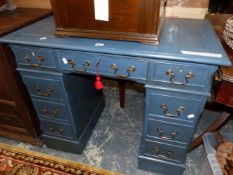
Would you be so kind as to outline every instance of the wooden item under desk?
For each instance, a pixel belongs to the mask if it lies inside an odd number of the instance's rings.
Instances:
[[[218,130],[230,119],[232,115],[233,105],[233,66],[227,67],[221,66],[219,69],[219,78],[218,76],[219,81],[215,87],[214,88],[214,103],[215,101],[217,106],[210,107],[214,109],[219,107],[223,111],[219,117],[199,136],[192,142],[192,145],[190,150],[192,150],[197,147],[202,143],[202,136],[207,132],[213,132]],[[206,17],[211,23],[227,54],[230,59],[231,63],[233,63],[233,50],[227,45],[223,39],[223,33],[226,22],[226,20],[232,16],[233,16],[233,14],[217,14],[215,15],[207,15]]]
[[[16,70],[15,59],[13,54],[8,47],[4,44],[0,44],[0,103],[0,136],[3,136],[30,143],[40,145],[41,141],[38,137],[38,128],[39,130],[37,119],[35,113],[31,104],[31,101],[18,73]],[[0,14],[0,36],[7,34],[35,21],[47,16],[52,13],[50,10],[34,9],[20,9],[20,8],[12,12],[6,11]]]
[[[233,90],[232,92],[233,86],[233,66],[229,67],[220,67],[220,79],[222,80],[218,87],[217,89],[216,87],[216,102],[223,104],[229,107],[233,108]],[[222,37],[225,24],[225,21],[229,18],[233,16],[233,14],[230,14],[226,15],[220,15],[216,16],[215,20],[215,24],[213,21],[212,23],[219,38],[220,39],[225,50],[232,63],[233,63],[233,51],[225,42]],[[222,22],[224,24],[221,24],[221,20]]]
[[[233,108],[233,90],[232,92],[233,86],[233,66],[229,67],[223,67],[223,66],[219,68],[220,75],[219,79],[220,77],[221,82],[216,86],[215,91],[215,101],[228,107]],[[227,45],[223,39],[223,32],[225,25],[227,19],[233,16],[233,14],[222,14],[220,15],[211,15],[207,16],[207,17],[213,26],[217,35],[221,42],[227,54],[231,61],[232,64],[233,62],[233,50]]]
[[[111,39],[122,40],[137,41],[150,44],[158,44],[159,40],[159,36],[160,30],[162,26],[164,14],[164,9],[166,4],[166,0],[105,0],[109,2],[109,9],[105,12],[109,14],[109,21],[97,20],[95,17],[95,10],[97,10],[94,4],[94,0],[51,0],[52,8],[55,16],[56,30],[56,35],[67,36],[74,36],[96,38]]]

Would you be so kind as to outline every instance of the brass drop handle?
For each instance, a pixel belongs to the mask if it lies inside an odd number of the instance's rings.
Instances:
[[[166,73],[166,74],[169,78],[170,82],[177,85],[187,85],[188,84],[190,79],[193,79],[194,76],[192,72],[190,72],[186,73],[185,78],[185,82],[178,82],[174,81],[175,75],[175,73],[171,70],[169,69]]]
[[[46,97],[52,96],[51,95],[53,91],[53,88],[48,88],[44,90],[42,90],[39,86],[35,85],[34,88],[37,92],[38,95]]]
[[[75,61],[70,59],[67,60],[68,64],[70,64],[72,68],[73,69],[75,65]]]
[[[27,55],[24,57],[24,58],[27,63],[32,67],[40,67],[42,63],[45,59],[43,57],[39,56],[36,58],[36,60],[38,64],[34,64],[34,63],[30,64],[30,63],[31,63],[32,59],[32,58]]]
[[[76,72],[86,72],[88,67],[90,66],[90,61],[84,61],[80,69],[75,68],[75,66],[76,62],[74,60],[70,59],[68,59],[68,64],[70,64],[72,68],[73,71]]]
[[[61,129],[56,129],[54,132],[54,133],[59,134],[63,134],[64,132],[64,128],[59,128]]]
[[[160,154],[161,152],[160,148],[157,146],[156,146],[154,150],[155,155],[161,157],[165,158],[165,157],[169,158],[176,153],[174,152],[176,151],[170,150],[165,153],[165,155]]]
[[[53,127],[49,126],[48,129],[49,127],[50,132],[57,134],[63,134],[64,132],[64,128],[59,128],[57,129]]]
[[[154,150],[156,155],[159,155],[160,153],[161,152],[159,147],[157,145]]]
[[[56,109],[51,112],[49,112],[49,110],[45,107],[40,111],[45,115],[49,117],[56,118],[57,118],[60,112],[58,109]]]
[[[163,110],[164,114],[165,115],[169,117],[178,117],[182,114],[181,113],[185,111],[185,107],[181,106],[176,109],[176,113],[170,113],[168,112],[169,110],[167,105],[165,104],[163,104],[159,107]]]
[[[25,55],[24,60],[25,58],[26,63],[30,63],[31,61],[31,57],[29,55]]]
[[[166,156],[169,158],[176,153],[174,152],[176,151],[167,151]]]
[[[29,66],[34,67],[40,67],[42,62],[44,61],[44,58],[39,56],[36,58],[36,62],[37,60],[38,64],[32,64]]]
[[[36,58],[36,60],[40,65],[45,59],[43,57],[39,56]]]
[[[170,137],[166,136],[166,134],[162,128],[157,128],[156,130],[160,135],[159,134],[160,138],[167,140],[174,140],[177,135],[179,135],[179,133],[175,131],[174,131],[167,135],[170,135]]]
[[[126,71],[128,73],[126,75],[122,74],[117,74],[117,73],[119,69],[117,65],[118,64],[111,64],[111,69],[115,70],[114,71],[114,75],[116,75],[118,77],[122,78],[126,78],[130,77],[131,73],[136,71],[136,67],[133,65],[129,66]]]

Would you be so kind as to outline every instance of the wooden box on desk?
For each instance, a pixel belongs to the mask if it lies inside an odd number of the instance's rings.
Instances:
[[[120,40],[137,41],[149,44],[159,44],[159,34],[162,27],[163,20],[164,16],[164,11],[166,3],[166,0],[51,0],[52,8],[55,16],[56,30],[56,35],[71,36],[87,37],[94,38],[113,39]],[[99,19],[99,16],[104,19]]]

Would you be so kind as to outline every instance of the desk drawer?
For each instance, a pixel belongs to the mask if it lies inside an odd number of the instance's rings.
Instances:
[[[193,123],[197,121],[199,117],[199,116],[203,109],[206,101],[206,97],[204,96],[185,93],[174,91],[159,89],[152,89],[148,90],[147,88],[147,93],[146,95],[147,101],[151,102],[147,104],[146,109],[147,113],[150,118],[156,118],[161,117],[165,119],[173,119],[177,122],[180,120]]]
[[[73,133],[71,125],[65,124],[60,123],[56,122],[53,121],[53,122],[46,120],[40,120],[41,122],[41,128],[43,132],[47,134],[52,135],[59,137],[68,138],[73,138]]]
[[[49,102],[45,101],[37,100],[33,99],[33,103],[36,109],[38,116],[47,118],[51,119],[55,121],[57,120],[68,121],[68,116],[65,105],[60,103]]]
[[[158,142],[157,141],[145,140],[145,143],[143,152],[146,156],[155,157],[162,159],[168,160],[170,161],[183,162],[186,156],[186,150],[184,147],[171,145]]]
[[[163,140],[170,141],[171,143],[173,142],[177,142],[185,144],[188,144],[187,141],[191,140],[192,135],[194,130],[193,127],[185,125],[181,125],[174,123],[169,123],[164,121],[148,119],[146,121],[146,136],[149,137],[157,138]]]
[[[16,61],[18,65],[24,65],[32,67],[43,67],[56,68],[56,66],[54,56],[52,49],[41,48],[33,47],[28,47],[12,46],[12,48],[14,52],[16,57]]]
[[[126,78],[141,79],[145,80],[147,78],[147,74],[148,62],[146,61],[129,57],[117,56],[101,54],[95,54],[79,52],[77,52],[57,51],[59,62],[59,66],[63,69],[76,71],[74,72],[81,72],[96,73],[96,63],[99,62],[99,66],[98,66],[100,74],[103,74],[113,76],[119,78]]]
[[[24,125],[24,121],[23,121],[16,115],[10,115],[7,113],[2,113],[2,111],[0,111],[0,118],[1,124],[0,122],[0,127],[4,128],[5,127],[10,126],[11,128],[9,128],[7,129],[12,129],[13,126],[14,127],[18,128],[22,128],[26,127]]]
[[[190,64],[178,62],[173,62],[165,61],[167,62],[159,61],[153,63],[153,71],[152,80],[155,81],[163,82],[173,84],[173,85],[190,86],[202,87],[202,88],[206,87],[210,87],[212,83],[212,76],[215,71],[216,71],[216,67],[215,66],[211,66],[195,64]]]
[[[54,99],[63,100],[63,92],[61,88],[62,86],[60,80],[58,79],[43,78],[26,75],[24,75],[23,78],[24,83],[26,84],[27,88],[30,93],[31,96],[41,97]]]

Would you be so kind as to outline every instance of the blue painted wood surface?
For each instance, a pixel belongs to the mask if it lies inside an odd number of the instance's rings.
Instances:
[[[107,40],[91,39],[73,37],[63,38],[58,38],[54,36],[55,29],[53,17],[49,17],[34,24],[0,38],[0,42],[9,43],[22,44],[26,45],[56,48],[72,50],[76,50],[90,52],[108,53],[112,54],[125,55],[139,57],[143,57],[155,59],[158,58],[167,60],[171,60],[218,65],[230,66],[231,64],[228,58],[211,26],[207,20],[174,19],[166,19],[163,32],[162,30],[160,45],[159,46],[151,45],[147,45],[135,42],[128,42]],[[214,57],[182,54],[181,50],[188,51],[205,53],[220,54],[222,57]],[[105,46],[98,46],[102,43]]]

